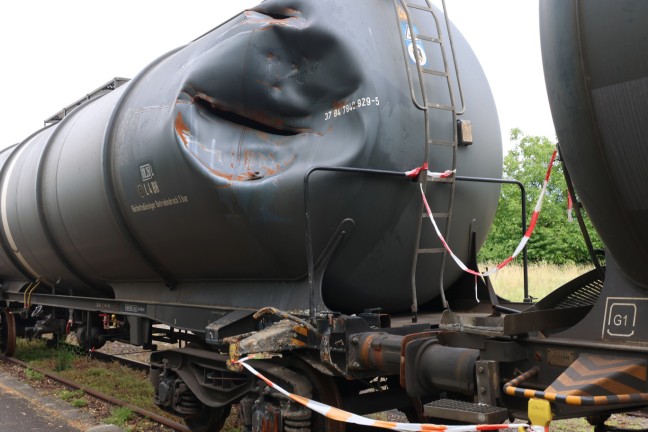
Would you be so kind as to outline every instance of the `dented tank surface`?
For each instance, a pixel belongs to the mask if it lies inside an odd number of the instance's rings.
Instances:
[[[162,301],[170,295],[175,303],[294,307],[284,288],[304,286],[307,274],[305,225],[304,174],[314,166],[339,166],[405,171],[421,165],[424,155],[424,114],[413,105],[405,67],[415,67],[402,48],[404,22],[392,1],[268,1],[243,13],[192,42],[157,59],[131,81],[73,111],[60,122],[42,130],[0,155],[2,236],[0,274],[7,284],[39,279],[62,293]],[[352,174],[319,172],[312,175],[309,188],[314,256],[318,257],[343,218],[353,218],[356,227],[337,248],[326,270],[322,290],[328,308],[352,313],[370,307],[402,311],[410,306],[409,286],[417,219],[421,217],[417,184],[412,182]],[[458,175],[501,177],[501,144],[494,103],[483,72],[465,40],[455,31],[455,44],[467,107],[464,117],[473,123],[474,145],[458,148]],[[460,182],[457,188],[450,241],[459,257],[467,258],[469,229],[474,226],[481,245],[494,215],[499,188]],[[438,296],[439,260],[430,258],[419,269],[419,303]],[[420,16],[414,22],[427,33],[436,34],[432,16]],[[433,153],[433,170],[448,168],[447,153]],[[424,48],[427,63],[439,62],[441,52],[432,44]],[[453,132],[452,120],[433,120],[432,127]],[[256,298],[246,287],[267,287],[264,298]],[[448,263],[446,287],[460,274]],[[227,296],[210,286],[227,286]],[[177,287],[171,295],[165,284]]]

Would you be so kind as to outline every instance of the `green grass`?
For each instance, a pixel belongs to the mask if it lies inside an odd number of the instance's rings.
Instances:
[[[35,371],[31,369],[26,369],[25,373],[26,377],[30,380],[40,381],[45,377],[42,373]]]
[[[58,372],[68,370],[72,368],[75,358],[77,357],[74,348],[68,346],[64,344],[59,344],[56,348],[55,365],[54,370]]]
[[[48,347],[45,340],[41,339],[30,341],[22,338],[18,338],[16,344],[16,350],[15,357],[27,363],[36,362],[44,360],[52,357],[52,349]]]
[[[87,406],[88,404],[88,402],[84,399],[75,399],[69,402],[73,406],[77,408],[82,408]]]
[[[104,420],[107,422],[105,423],[112,424],[123,427],[132,419],[134,414],[129,408],[123,407],[115,407],[111,412],[111,416]]]
[[[569,281],[593,268],[591,265],[568,265],[560,266],[544,263],[535,263],[529,265],[528,269],[529,289],[529,295],[536,299],[542,298],[557,288]],[[523,300],[523,265],[515,263],[507,266],[500,270],[491,277],[491,281],[497,294],[501,297],[511,301],[515,301],[519,302]],[[483,271],[492,266],[481,264],[479,268]]]
[[[106,363],[95,360],[89,360],[83,355],[79,355],[72,347],[48,347],[45,340],[35,340],[29,341],[18,338],[15,357],[33,367],[47,371],[52,371],[61,377],[75,382],[84,387],[90,388],[162,416],[173,418],[156,406],[153,401],[154,391],[145,372],[132,370],[116,362]],[[75,406],[86,406],[87,402],[80,393],[70,392],[63,392],[58,396]],[[146,430],[145,421],[139,419],[133,430]],[[116,421],[124,415],[119,411],[113,416]],[[42,375],[32,370],[33,376]]]
[[[70,391],[68,390],[62,390],[58,395],[61,399],[69,403],[73,406],[77,408],[81,408],[86,406],[89,404],[85,398],[85,392],[81,390]]]
[[[74,399],[82,398],[85,394],[86,393],[82,390],[62,390],[59,394],[58,392],[58,397],[67,402],[69,402]]]
[[[111,363],[101,363],[95,362],[89,363],[84,360],[81,362],[75,362],[75,367],[61,375],[73,381],[84,385],[103,393],[120,399],[132,404],[154,412],[161,413],[157,407],[153,402],[154,391],[148,380],[146,373],[130,369],[115,362]]]

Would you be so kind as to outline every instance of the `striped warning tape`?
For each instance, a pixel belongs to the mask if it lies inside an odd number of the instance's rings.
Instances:
[[[422,183],[420,186],[422,198],[428,215],[436,233],[443,245],[453,259],[462,270],[477,277],[480,276],[489,276],[495,273],[515,259],[520,252],[524,249],[535,228],[542,206],[543,199],[546,192],[553,164],[558,151],[554,150],[546,173],[542,189],[539,197],[536,203],[530,224],[517,247],[512,255],[496,266],[482,273],[469,269],[453,252],[442,235],[434,219],[433,214],[426,198]],[[421,167],[407,172],[408,177],[414,176],[414,173],[418,174],[422,169],[427,169],[427,163]],[[438,174],[445,174],[443,173],[435,173]]]
[[[444,179],[453,177],[456,173],[456,170],[447,170],[443,172],[433,172],[428,170],[428,164],[424,163],[421,167],[418,167],[412,170],[405,172],[405,176],[411,178],[415,178],[419,175],[421,171],[427,171],[427,178],[434,180]]]
[[[525,429],[533,430],[534,428],[526,424],[520,423],[450,426],[430,424],[392,422],[376,420],[362,416],[356,415],[349,412],[291,393],[274,383],[247,363],[248,360],[256,358],[253,356],[249,356],[236,361],[254,375],[265,382],[269,386],[292,400],[330,419],[342,422],[393,430],[414,432],[425,431],[445,431],[454,432],[487,431],[502,429]]]

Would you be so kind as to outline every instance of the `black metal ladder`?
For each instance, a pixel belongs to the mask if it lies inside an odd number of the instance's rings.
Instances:
[[[444,38],[437,11],[433,8],[429,0],[395,0],[399,25],[402,35],[402,47],[413,104],[424,112],[425,132],[424,160],[433,171],[456,170],[458,138],[457,117],[464,112],[464,103],[448,19],[444,0],[442,0],[445,22],[461,104],[460,111],[456,107],[454,89]],[[427,216],[421,204],[421,216],[417,222],[417,233],[412,268],[412,321],[417,322],[418,305],[416,277],[420,254],[441,254],[440,275],[439,274],[440,293],[444,308],[448,307],[443,288],[444,284],[444,270],[447,254],[443,247],[422,247],[423,238],[423,221]],[[429,178],[425,169],[417,179],[430,203],[432,194],[444,192],[447,196],[447,206],[440,211],[434,213],[435,220],[445,220],[444,228],[439,228],[446,240],[449,236],[456,184],[454,176],[443,179]],[[430,22],[430,16],[434,25],[427,27],[437,31],[435,36],[420,32],[416,22]],[[431,148],[436,148],[434,156],[440,160],[432,160]]]

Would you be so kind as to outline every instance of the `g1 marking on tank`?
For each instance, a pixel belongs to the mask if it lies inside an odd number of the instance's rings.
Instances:
[[[637,334],[638,326],[638,321],[643,321],[638,311],[646,309],[648,298],[636,298],[608,297],[606,300],[606,305],[603,329],[602,339],[623,338],[643,337],[648,336],[648,334]]]

